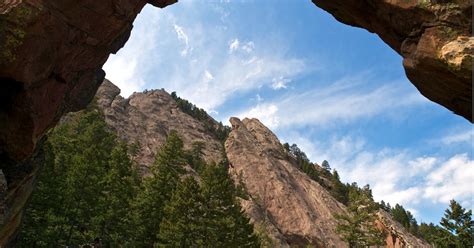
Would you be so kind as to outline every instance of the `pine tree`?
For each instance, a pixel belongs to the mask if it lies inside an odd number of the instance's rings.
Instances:
[[[345,215],[337,215],[335,216],[340,222],[335,230],[340,234],[342,239],[347,242],[350,248],[357,247],[379,246],[384,244],[383,233],[376,228],[375,224],[377,207],[370,194],[370,190],[365,189],[361,190],[356,187],[351,189],[349,193],[349,204],[348,206],[349,214]]]
[[[454,200],[451,200],[450,203],[449,208],[445,210],[445,214],[440,223],[443,228],[449,232],[455,234],[455,247],[471,247],[473,238],[472,228],[474,224],[472,220],[472,210],[467,211],[458,203]]]
[[[330,192],[337,200],[345,205],[347,205],[349,201],[348,190],[348,189],[340,180],[340,178],[338,173],[334,168],[331,178],[330,177],[333,186],[332,187],[330,191]]]
[[[321,166],[325,171],[330,172],[331,170],[331,168],[327,160],[324,160],[321,165]]]
[[[67,121],[54,129],[48,136],[48,141],[45,146],[45,167],[43,173],[39,176],[37,188],[26,211],[24,224],[18,246],[23,247],[42,247],[75,246],[93,242],[93,240],[101,240],[110,245],[120,243],[123,231],[128,228],[117,223],[122,223],[124,214],[134,190],[132,183],[128,178],[133,177],[131,165],[126,149],[117,143],[115,136],[109,132],[101,114],[92,107],[71,116]]]
[[[157,154],[154,163],[151,167],[151,176],[143,178],[143,186],[134,204],[134,224],[136,227],[134,236],[135,241],[138,246],[145,246],[149,247],[158,242],[157,235],[160,231],[160,224],[164,215],[163,211],[164,207],[171,198],[173,192],[179,180],[180,175],[184,172],[182,167],[185,163],[183,148],[183,143],[176,132],[171,131],[165,143],[160,149]]]
[[[391,209],[391,215],[395,221],[399,222],[403,226],[408,229],[410,226],[410,219],[406,211],[403,207],[402,205],[396,204],[394,208]]]
[[[120,143],[111,152],[107,174],[105,176],[102,181],[104,197],[101,198],[99,204],[103,207],[102,214],[95,220],[100,228],[98,231],[103,245],[107,247],[117,246],[130,239],[132,234],[129,231],[132,224],[130,209],[139,185],[139,180],[138,172],[134,168],[128,154],[128,149],[125,143]]]
[[[164,208],[164,217],[160,224],[159,243],[158,247],[202,247],[205,239],[204,232],[205,224],[203,220],[203,203],[202,196],[199,185],[194,178],[187,176],[182,182],[178,183],[177,187],[171,199]]]
[[[239,203],[236,198],[236,189],[233,182],[229,176],[225,167],[221,165],[208,165],[204,170],[202,174],[202,191],[204,203],[205,228],[204,232],[206,239],[204,246],[209,247],[259,247],[258,239],[253,230],[253,226],[249,224],[249,220],[242,211]]]

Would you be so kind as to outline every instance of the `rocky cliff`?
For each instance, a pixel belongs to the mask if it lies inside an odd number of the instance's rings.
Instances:
[[[474,54],[474,39],[472,35],[472,1],[468,0],[312,0],[314,4],[329,12],[338,20],[349,25],[363,28],[376,34],[386,43],[403,57],[403,64],[407,76],[410,80],[425,97],[442,105],[472,122],[472,62]]]
[[[242,119],[232,118],[230,121],[232,125],[232,130],[225,144],[226,151],[229,161],[232,165],[230,172],[237,181],[242,181],[251,199],[243,202],[243,206],[247,213],[257,225],[264,225],[268,233],[274,239],[274,244],[280,247],[304,247],[308,244],[312,247],[347,247],[335,231],[338,222],[334,216],[347,213],[344,205],[335,200],[327,190],[298,169],[294,159],[290,158],[276,136],[257,119]],[[397,223],[386,213],[382,211],[378,214],[378,226],[387,233],[386,247],[430,247],[427,243],[413,236]]]
[[[279,242],[291,246],[304,246],[309,244],[315,247],[346,247],[335,231],[337,223],[333,215],[345,213],[344,206],[336,201],[324,188],[307,176],[288,160],[286,153],[275,135],[256,119],[245,119],[241,121],[236,118],[231,118],[232,131],[226,142],[226,151],[229,161],[233,166],[230,172],[240,177],[253,201],[243,204],[254,221],[263,222],[271,228],[278,231]],[[253,212],[254,204],[264,211],[263,213]]]
[[[313,247],[346,247],[335,231],[337,223],[334,215],[346,213],[346,207],[333,198],[327,190],[298,169],[295,159],[288,155],[276,136],[272,132],[256,119],[242,119],[231,118],[232,130],[225,143],[225,151],[230,163],[229,172],[237,183],[243,183],[249,196],[249,200],[242,200],[243,207],[253,222],[266,232],[272,240],[273,246],[282,247],[311,245]],[[138,144],[140,152],[134,157],[135,161],[144,166],[151,164],[155,153],[164,142],[170,130],[177,130],[186,147],[190,148],[194,142],[203,142],[204,159],[209,162],[222,160],[222,143],[205,128],[202,122],[183,112],[172,97],[165,90],[153,90],[140,93],[135,93],[126,99],[119,95],[120,90],[106,79],[96,94],[97,106],[102,111],[109,127],[116,132],[119,138],[131,144]],[[427,245],[411,235],[402,227],[385,214],[380,217],[379,227],[387,231],[387,244],[393,244],[388,247],[402,247],[410,245],[414,247],[423,247]]]
[[[109,127],[116,132],[119,138],[137,146],[138,153],[135,156],[134,160],[143,167],[153,163],[156,152],[165,141],[168,135],[171,130],[176,130],[179,134],[183,141],[185,149],[191,149],[193,143],[198,142],[203,144],[202,152],[205,160],[210,163],[213,162],[219,163],[222,159],[223,149],[223,145],[205,128],[203,123],[197,120],[180,110],[174,99],[165,90],[153,90],[141,93],[135,93],[126,99],[119,95],[120,89],[106,79],[98,90],[96,95],[97,105],[104,114],[105,120]]]

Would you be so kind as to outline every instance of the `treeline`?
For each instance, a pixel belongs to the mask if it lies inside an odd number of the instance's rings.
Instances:
[[[335,169],[331,172],[331,167],[325,159],[320,167],[310,162],[305,153],[295,144],[290,145],[286,142],[283,146],[287,153],[296,160],[297,167],[303,172],[322,186],[337,200],[345,205],[349,213],[346,215],[334,215],[340,221],[336,229],[342,240],[346,241],[349,247],[359,247],[380,246],[385,243],[385,237],[382,231],[376,228],[374,224],[377,217],[376,214],[379,207],[377,203],[373,200],[372,192],[368,184],[361,188],[355,182],[351,184],[343,184],[340,180],[338,173]]]
[[[454,200],[451,201],[442,218],[439,225],[423,223],[419,224],[412,214],[401,205],[397,204],[393,207],[381,200],[380,207],[390,213],[394,220],[395,220],[404,226],[410,233],[427,241],[435,247],[449,247],[456,248],[473,247],[473,231],[472,210],[467,210]]]
[[[222,124],[222,122],[216,123],[207,113],[204,109],[198,107],[187,100],[181,98],[177,96],[176,92],[172,92],[171,95],[176,102],[180,110],[198,120],[203,124],[206,130],[223,143],[226,139],[231,131],[230,127]]]
[[[17,243],[17,247],[77,247],[86,245],[108,247],[259,247],[259,238],[254,234],[253,227],[243,213],[236,197],[238,192],[224,165],[207,165],[199,156],[199,145],[195,146],[191,151],[184,150],[182,141],[176,132],[172,131],[166,142],[157,153],[155,161],[150,167],[151,174],[141,178],[129,156],[129,148],[110,133],[100,113],[92,108],[76,113],[73,118],[55,128],[49,135],[45,148],[45,167],[39,177],[37,187],[25,212],[24,221]],[[187,164],[199,169],[199,175],[192,175],[186,172]]]
[[[347,206],[351,215],[345,216],[335,216],[343,222],[338,227],[338,231],[343,239],[352,247],[379,245],[381,241],[380,233],[372,229],[376,211],[382,209],[390,214],[394,220],[398,222],[407,230],[412,234],[427,241],[435,247],[463,248],[473,246],[473,230],[472,211],[464,208],[454,200],[451,201],[439,225],[423,223],[419,224],[413,215],[401,205],[397,204],[393,207],[383,201],[376,203],[373,199],[372,192],[368,184],[361,188],[354,182],[351,184],[341,182],[338,173],[335,169],[331,170],[329,163],[324,159],[320,167],[310,162],[305,153],[295,144],[291,145],[286,143],[282,145],[286,151],[296,160],[298,168],[329,191],[334,198],[343,204]]]

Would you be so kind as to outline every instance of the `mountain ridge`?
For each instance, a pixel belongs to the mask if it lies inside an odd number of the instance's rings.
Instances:
[[[268,235],[272,244],[280,247],[301,246],[310,245],[316,247],[345,247],[346,245],[335,231],[338,223],[334,216],[347,213],[346,206],[335,199],[327,189],[301,171],[293,157],[289,156],[275,134],[256,119],[243,119],[231,118],[232,130],[225,142],[225,153],[229,162],[229,172],[236,183],[242,183],[249,197],[241,200],[242,207],[255,225]],[[134,93],[127,99],[120,96],[120,89],[106,79],[96,94],[97,107],[104,113],[105,121],[120,139],[127,141],[130,145],[138,144],[139,151],[134,158],[146,171],[146,164],[151,164],[155,152],[164,141],[170,130],[176,130],[182,137],[185,147],[190,148],[196,140],[204,143],[203,155],[206,162],[217,162],[223,159],[223,144],[209,133],[202,122],[183,112],[178,106],[175,99],[163,89]],[[386,240],[387,247],[430,247],[427,243],[413,236],[402,227],[395,224],[389,215],[382,213],[379,222],[379,227],[388,232]]]

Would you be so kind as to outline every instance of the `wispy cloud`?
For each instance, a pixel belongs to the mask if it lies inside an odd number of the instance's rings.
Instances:
[[[472,146],[474,136],[474,132],[471,128],[470,130],[459,132],[452,134],[446,136],[441,139],[442,143],[446,145],[450,145],[456,143],[463,143],[470,142]]]
[[[150,52],[155,46],[154,42],[160,30],[160,10],[153,12],[146,9],[140,14],[147,19],[148,23],[147,25],[139,25],[132,30],[132,34],[125,47],[120,50],[116,55],[111,55],[107,61],[103,68],[106,73],[106,77],[119,87],[121,90],[121,95],[127,97],[134,92],[138,92],[143,90],[146,83],[144,76],[144,71],[150,68],[150,64],[145,62]]]
[[[307,68],[306,62],[302,59],[289,56],[284,52],[288,50],[283,44],[266,44],[259,40],[241,39],[232,32],[220,25],[210,27],[198,22],[191,21],[187,22],[187,18],[179,18],[171,11],[152,12],[157,9],[150,10],[145,9],[137,20],[140,24],[134,31],[132,38],[122,50],[119,58],[110,58],[105,67],[110,79],[122,89],[122,95],[126,97],[134,91],[146,88],[164,88],[170,91],[177,91],[180,95],[206,110],[214,112],[221,105],[236,95],[248,93],[265,86],[275,84],[274,79],[290,80],[304,72]],[[154,18],[159,18],[159,25],[152,24],[147,21]],[[191,8],[189,1],[185,6]],[[217,14],[221,15],[220,9]]]
[[[282,77],[278,77],[280,78],[275,78],[272,80],[272,84],[271,86],[274,90],[285,89],[289,86],[286,85],[291,81],[288,79],[286,79]]]
[[[474,176],[474,160],[470,159],[467,154],[455,154],[447,157],[425,156],[416,156],[408,150],[401,150],[390,148],[382,148],[377,150],[369,149],[366,142],[363,138],[350,136],[334,137],[326,141],[315,141],[302,134],[293,131],[286,134],[284,138],[288,141],[297,143],[312,159],[320,161],[324,159],[328,160],[333,168],[337,169],[343,181],[350,182],[356,182],[360,185],[370,184],[376,201],[383,200],[393,205],[399,203],[417,212],[423,212],[422,205],[440,204],[444,207],[452,198],[462,202],[466,206],[470,206],[474,203],[472,197],[474,190],[472,180]]]
[[[177,38],[184,43],[184,47],[182,51],[181,49],[181,54],[182,56],[186,56],[188,53],[190,49],[189,43],[189,39],[186,33],[184,32],[183,27],[180,26],[176,24],[173,25],[177,35]]]
[[[409,92],[398,86],[402,82],[384,82],[382,86],[369,88],[363,83],[375,79],[367,73],[362,73],[351,77],[343,78],[335,82],[329,82],[323,85],[316,83],[314,85],[321,85],[308,91],[288,95],[272,101],[258,103],[258,105],[242,111],[236,116],[243,117],[253,117],[261,119],[264,123],[272,128],[282,128],[306,125],[334,125],[334,123],[342,124],[358,120],[364,118],[369,118],[383,115],[385,118],[395,111],[401,111],[405,108],[411,107],[425,102],[423,98],[416,92]],[[274,110],[271,117],[266,110],[271,107]],[[271,122],[266,122],[266,120],[271,120]]]

